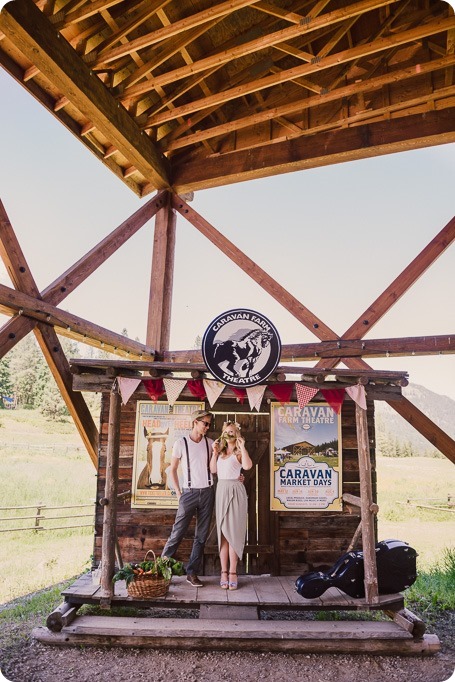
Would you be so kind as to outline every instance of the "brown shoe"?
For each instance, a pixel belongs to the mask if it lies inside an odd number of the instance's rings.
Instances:
[[[187,582],[194,587],[203,587],[203,584],[200,580],[197,575],[193,574],[189,575],[187,575]]]

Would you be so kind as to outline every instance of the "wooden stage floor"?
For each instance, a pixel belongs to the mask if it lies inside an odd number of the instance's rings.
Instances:
[[[47,618],[47,627],[34,628],[32,637],[45,644],[60,646],[110,646],[189,650],[274,651],[300,653],[372,653],[383,655],[431,655],[441,650],[438,636],[424,634],[424,624],[419,634],[405,618],[411,616],[403,607],[403,596],[399,594],[381,596],[378,605],[368,606],[363,599],[353,599],[335,588],[328,589],[319,599],[305,600],[294,590],[295,576],[239,576],[239,588],[235,591],[220,590],[218,576],[203,577],[204,588],[195,588],[188,584],[185,577],[174,577],[166,596],[147,601],[129,598],[124,581],[115,584],[115,593],[111,606],[131,606],[139,609],[136,615],[118,615],[118,611],[107,610],[100,615],[78,613],[81,604],[101,605],[101,586],[93,584],[91,574],[84,574],[62,593],[66,601]],[[297,613],[336,610],[374,610],[383,610],[394,620],[329,620],[315,619],[311,613]]]
[[[201,576],[204,588],[195,588],[188,584],[185,576],[173,577],[167,596],[153,599],[141,600],[134,599],[128,596],[124,581],[115,582],[115,591],[112,606],[158,607],[184,609],[199,609],[203,606],[247,606],[262,610],[382,610],[386,609],[397,611],[403,607],[403,596],[399,594],[379,596],[380,602],[372,606],[367,604],[364,599],[353,599],[336,588],[331,588],[317,599],[305,599],[298,594],[295,589],[296,576],[239,575],[239,588],[233,591],[223,590],[219,587],[219,576]],[[101,597],[101,586],[93,584],[90,573],[82,576],[61,593],[66,600],[73,604],[99,604]]]

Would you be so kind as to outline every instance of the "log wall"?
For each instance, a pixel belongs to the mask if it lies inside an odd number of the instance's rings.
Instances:
[[[343,512],[278,512],[269,510],[269,421],[267,415],[250,417],[239,414],[243,433],[248,430],[247,447],[257,465],[247,476],[245,483],[249,498],[249,535],[247,541],[248,553],[244,557],[240,571],[256,574],[294,575],[330,567],[348,548],[360,519],[360,510],[350,513],[345,504]],[[130,501],[120,497],[117,510],[117,534],[123,562],[141,561],[149,549],[161,553],[173,524],[176,510],[131,509]],[[343,492],[359,496],[359,471],[354,403],[346,397],[342,410]],[[131,490],[132,480],[136,401],[149,399],[146,394],[136,393],[127,405],[121,407],[119,475],[118,494]],[[109,395],[103,393],[100,432],[100,451],[97,490],[97,499],[104,497],[108,425]],[[204,571],[208,575],[219,572],[219,562],[216,549],[216,529],[214,529],[207,544]],[[373,496],[376,501],[376,476],[374,434],[374,402],[368,403],[368,425],[372,465]],[[95,564],[100,563],[103,528],[103,508],[97,504],[94,550]],[[178,557],[185,561],[189,555],[192,544],[193,524],[181,545]],[[229,415],[246,408],[232,402],[229,407]],[[214,433],[220,426],[218,416]],[[260,553],[253,551],[256,544],[260,549]],[[256,493],[258,497],[256,515]],[[217,403],[215,411],[220,409]]]

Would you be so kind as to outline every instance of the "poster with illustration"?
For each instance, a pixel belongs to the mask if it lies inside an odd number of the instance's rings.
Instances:
[[[302,409],[295,403],[271,403],[271,490],[270,509],[276,511],[302,511],[309,510],[342,511],[342,479],[341,419],[327,403],[310,403]]]
[[[169,474],[173,444],[176,439],[188,434],[191,429],[191,413],[196,410],[204,408],[204,404],[195,402],[188,403],[176,402],[173,406],[167,402],[138,401],[137,406],[133,462],[133,474],[131,508],[160,508],[169,509],[178,507],[178,503]],[[178,472],[181,479],[180,466]]]

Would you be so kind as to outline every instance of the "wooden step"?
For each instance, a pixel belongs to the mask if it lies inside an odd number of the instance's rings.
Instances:
[[[420,639],[416,639],[394,622],[362,621],[296,621],[224,619],[146,618],[99,616],[76,616],[74,621],[56,634],[44,626],[33,630],[32,637],[46,644],[61,645],[125,646],[149,648],[220,650],[281,651],[307,653],[369,653],[404,655],[430,655],[440,651],[440,643],[437,635],[426,635]]]

